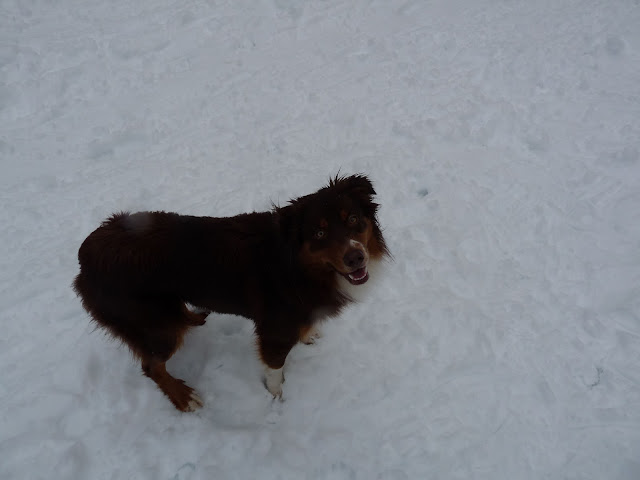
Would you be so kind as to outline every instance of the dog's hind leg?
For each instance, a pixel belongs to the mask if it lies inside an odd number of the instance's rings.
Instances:
[[[141,347],[136,352],[141,359],[143,372],[156,383],[162,391],[179,410],[186,412],[193,411],[203,406],[203,402],[194,390],[182,380],[174,378],[166,369],[166,363],[182,345],[184,335],[191,325],[204,324],[204,317],[189,312],[186,307],[182,304],[182,317],[180,323],[174,321],[169,317],[162,318],[159,314],[156,320],[160,325],[149,330],[141,339]],[[166,310],[171,311],[168,304]]]
[[[196,392],[192,388],[185,384],[183,380],[177,379],[167,372],[166,367],[166,362],[154,356],[150,356],[142,358],[142,368],[145,374],[154,381],[170,400],[179,411],[188,412],[194,411],[203,406],[203,402]]]
[[[203,402],[194,390],[168,373],[165,364],[181,345],[185,333],[191,326],[203,324],[206,315],[189,312],[179,299],[142,298],[138,296],[127,295],[115,289],[109,290],[93,284],[87,276],[80,273],[73,284],[76,291],[81,297],[84,306],[98,324],[124,343],[130,348],[134,356],[141,359],[143,372],[156,383],[178,409],[182,411],[192,411],[202,406]]]

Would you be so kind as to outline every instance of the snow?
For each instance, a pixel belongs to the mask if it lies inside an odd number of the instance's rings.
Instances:
[[[392,479],[590,479],[637,480],[640,474],[640,4],[632,0],[543,0],[323,1],[112,0],[6,0],[0,3],[0,321],[0,478],[5,479]],[[105,217],[118,210],[166,210],[217,217],[258,209],[316,190],[337,172],[365,172],[375,181],[386,239],[395,257],[381,272],[371,272],[370,294],[326,325],[315,345],[297,345],[286,362],[283,401],[273,400],[263,386],[250,321],[213,314],[205,326],[192,331],[168,368],[198,390],[206,405],[196,413],[182,414],[146,379],[125,349],[95,330],[71,289],[79,244]]]

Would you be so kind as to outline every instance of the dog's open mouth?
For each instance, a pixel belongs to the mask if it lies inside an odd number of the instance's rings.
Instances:
[[[364,283],[368,280],[369,276],[366,266],[347,274],[342,274],[351,284],[355,285],[359,285]]]

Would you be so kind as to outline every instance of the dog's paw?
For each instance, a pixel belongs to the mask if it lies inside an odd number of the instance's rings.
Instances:
[[[188,386],[181,380],[174,378],[170,385],[165,387],[169,387],[164,391],[177,409],[183,412],[191,412],[195,411],[203,406],[204,402],[194,389]]]
[[[316,340],[322,338],[322,334],[318,328],[319,327],[313,326],[304,334],[300,340],[303,344],[310,345],[315,344]]]
[[[284,381],[283,368],[277,369],[272,369],[266,366],[265,371],[265,386],[270,393],[274,396],[274,398],[282,399],[282,385]]]
[[[203,401],[198,394],[194,391],[192,391],[192,392],[185,411],[190,412],[196,411],[198,409],[203,407],[204,403]]]
[[[279,386],[273,389],[269,389],[269,393],[273,395],[274,400],[278,400],[282,401],[283,400],[283,396],[282,385]]]

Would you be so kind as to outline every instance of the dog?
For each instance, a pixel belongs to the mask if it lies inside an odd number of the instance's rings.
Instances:
[[[319,334],[317,326],[323,319],[337,315],[353,299],[345,285],[351,288],[369,281],[369,267],[389,254],[377,217],[378,204],[372,200],[376,193],[370,180],[364,174],[331,178],[328,185],[314,193],[291,200],[284,207],[274,206],[270,211],[249,213],[223,218],[189,216],[165,212],[116,213],[106,220],[83,241],[78,253],[80,271],[72,285],[83,306],[97,324],[129,347],[141,364],[144,374],[152,379],[179,411],[194,411],[204,404],[193,389],[166,371],[166,363],[182,344],[185,333],[194,326],[203,325],[209,312],[236,314],[254,321],[259,356],[265,367],[265,386],[274,397],[282,397],[283,367],[288,353],[297,342],[312,343]]]

